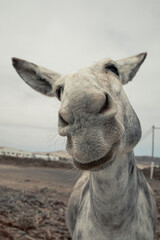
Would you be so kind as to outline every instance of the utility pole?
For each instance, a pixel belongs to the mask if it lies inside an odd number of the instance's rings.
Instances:
[[[152,129],[152,160],[151,165],[150,178],[151,180],[153,178],[154,166],[154,133],[155,127],[153,124]]]
[[[153,177],[154,169],[154,144],[155,140],[154,139],[155,135],[154,131],[156,130],[154,129],[160,129],[159,127],[155,127],[153,124],[152,129],[152,160],[151,164],[150,179],[154,178]]]

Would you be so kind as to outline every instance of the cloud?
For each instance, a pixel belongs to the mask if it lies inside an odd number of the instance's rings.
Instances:
[[[10,58],[16,56],[36,63],[63,74],[77,70],[92,62],[108,57],[115,59],[119,59],[145,51],[148,51],[148,56],[132,83],[129,84],[124,88],[131,102],[141,121],[143,132],[147,131],[153,124],[160,126],[159,120],[160,116],[159,104],[160,100],[159,93],[160,86],[159,77],[160,32],[159,28],[160,20],[160,2],[150,0],[134,1],[122,0],[118,1],[94,0],[85,1],[71,0],[67,1],[57,0],[36,1],[28,0],[27,2],[19,0],[11,1],[7,0],[0,3],[0,18],[1,40],[0,50],[1,54],[0,63],[0,112],[1,110],[0,124],[2,133],[0,136],[0,145],[13,144],[19,145],[26,149],[42,148],[49,131],[51,128],[56,136],[57,132],[57,113],[59,106],[58,101],[43,96],[29,88],[18,76],[11,65]],[[148,145],[150,140],[148,138],[148,143],[144,141],[144,146],[137,148],[137,153],[145,154]],[[35,128],[36,134],[33,133]],[[58,146],[62,146],[60,142]]]

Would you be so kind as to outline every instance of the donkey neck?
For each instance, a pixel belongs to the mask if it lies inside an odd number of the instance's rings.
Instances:
[[[90,199],[91,207],[93,211],[93,214],[97,216],[98,218],[102,219],[102,215],[105,216],[105,221],[106,221],[112,218],[113,223],[115,218],[117,223],[117,215],[119,218],[119,222],[124,217],[130,213],[129,208],[132,212],[136,206],[137,196],[136,198],[137,192],[137,183],[136,179],[137,177],[137,173],[133,151],[124,155],[120,158],[115,160],[113,164],[104,169],[100,171],[94,172],[90,172]]]

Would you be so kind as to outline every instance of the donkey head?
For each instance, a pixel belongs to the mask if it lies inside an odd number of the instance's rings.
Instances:
[[[108,59],[92,64],[92,65],[73,73],[65,75],[61,75],[57,73],[41,67],[21,59],[13,58],[13,65],[22,79],[34,89],[47,96],[55,96],[62,102],[59,111],[59,121],[58,125],[59,135],[67,137],[67,141],[66,148],[69,154],[72,155],[75,165],[81,169],[96,169],[106,165],[118,156],[124,153],[131,151],[138,142],[141,136],[141,128],[138,118],[130,104],[127,97],[124,92],[122,86],[132,80],[146,56],[146,52],[132,57],[116,61]]]

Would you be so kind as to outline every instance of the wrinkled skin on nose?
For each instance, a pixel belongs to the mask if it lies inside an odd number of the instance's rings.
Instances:
[[[84,118],[86,118],[86,114],[88,114],[96,116],[102,109],[105,105],[107,100],[105,95],[103,92],[99,91],[97,89],[91,88],[93,89],[84,90],[86,89],[80,90],[76,89],[76,95],[75,92],[72,92],[68,95],[70,95],[69,99],[65,100],[62,104],[60,108],[59,113],[62,119],[66,121],[69,124],[76,120],[78,122],[76,123],[81,122],[81,120],[82,118],[84,122]]]
[[[73,106],[74,111],[76,111],[76,115],[79,111],[79,118],[82,113],[82,112],[89,113],[95,115],[99,113],[101,109],[104,105],[106,101],[106,97],[103,92],[99,91],[98,90],[93,88],[90,88],[86,90],[79,90],[79,93],[73,98],[72,102],[70,102],[72,108]]]

